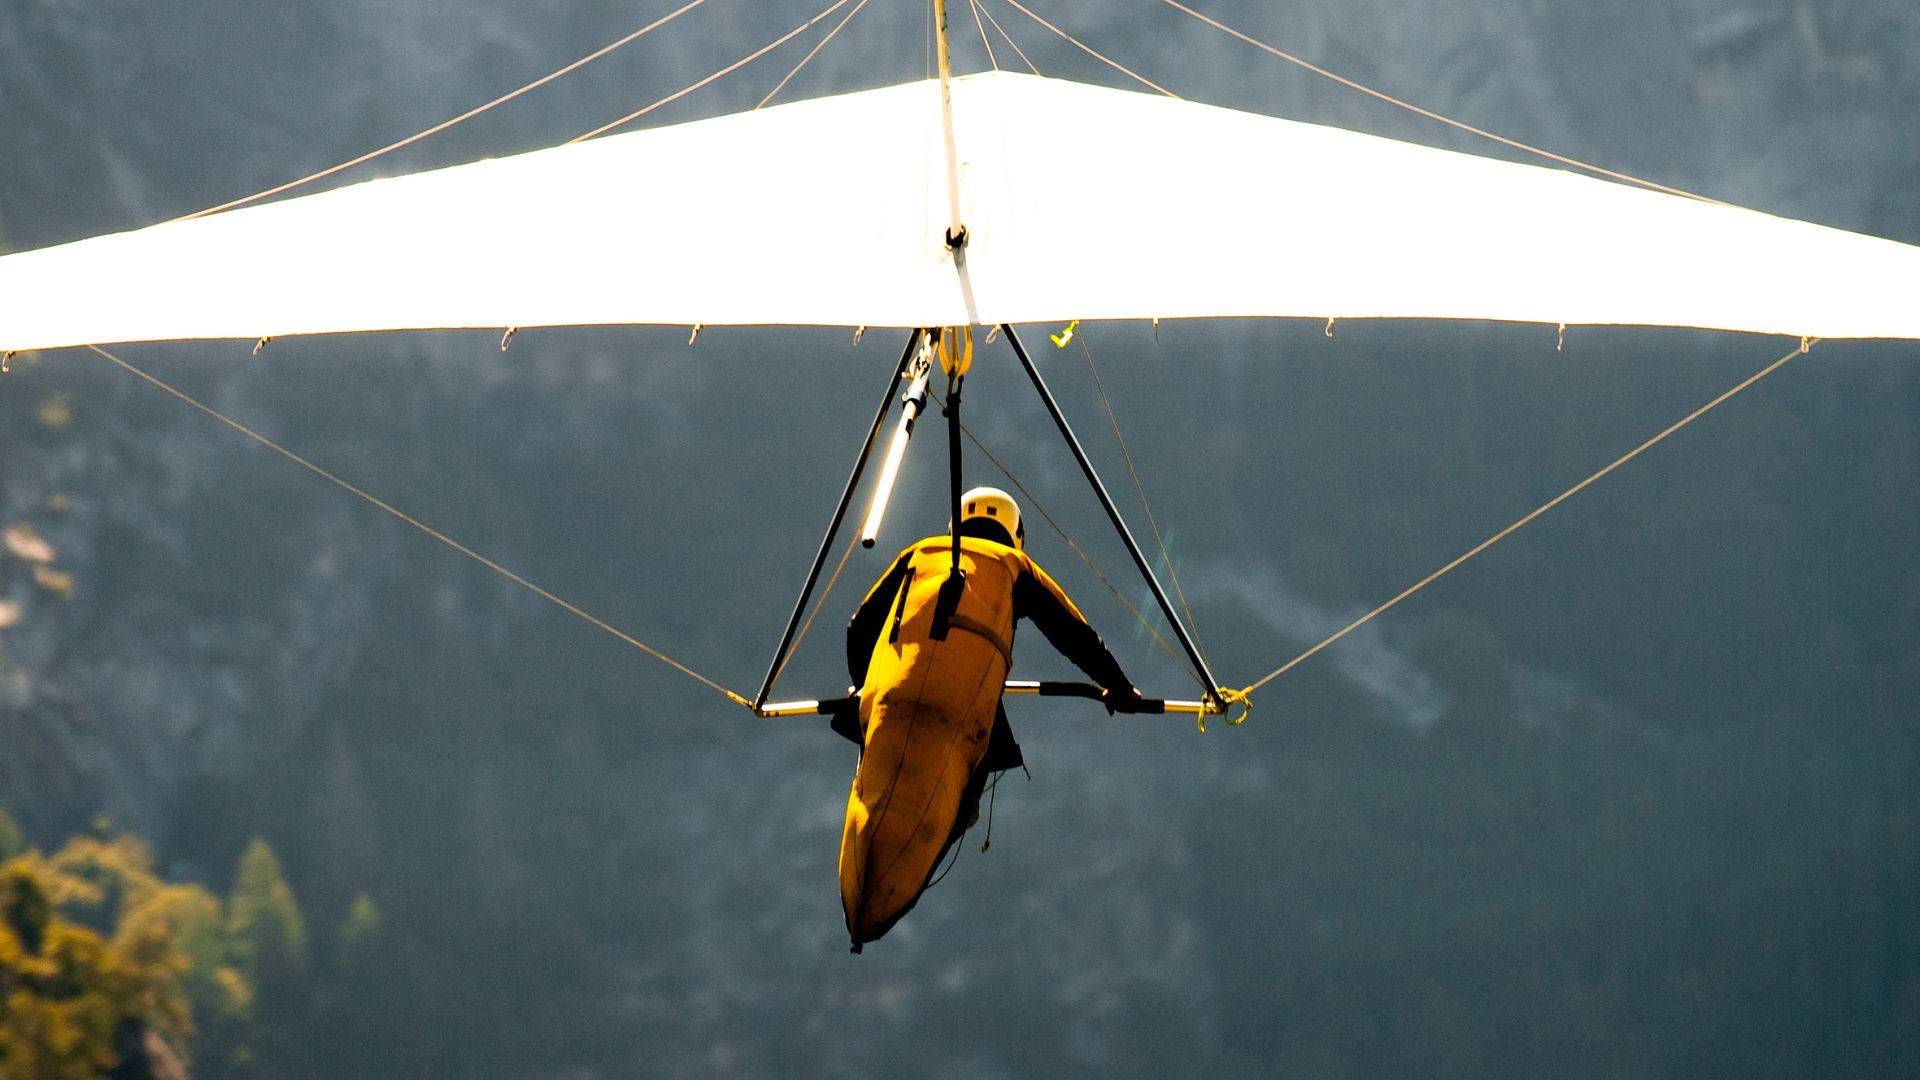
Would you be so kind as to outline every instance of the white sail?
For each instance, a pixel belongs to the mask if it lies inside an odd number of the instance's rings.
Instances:
[[[345,188],[0,258],[0,349],[14,350],[139,340],[263,337],[365,330],[651,323],[912,326],[1105,319],[1259,316],[1436,318],[1685,326],[1829,338],[1920,338],[1920,247],[1536,167],[1484,159],[1316,125],[1033,76],[993,73],[957,79],[952,90],[967,245],[958,263],[943,241],[948,215],[937,81],[914,83],[634,133]]]

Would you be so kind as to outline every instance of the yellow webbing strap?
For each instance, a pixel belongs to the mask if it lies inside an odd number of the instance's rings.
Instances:
[[[967,374],[973,358],[974,344],[972,326],[943,328],[936,338],[936,352],[942,371],[950,377],[961,377]]]
[[[959,613],[949,616],[949,628],[966,631],[982,638],[995,648],[1002,656],[1006,666],[1006,670],[1010,672],[1013,666],[1013,657],[1011,644],[991,627]]]

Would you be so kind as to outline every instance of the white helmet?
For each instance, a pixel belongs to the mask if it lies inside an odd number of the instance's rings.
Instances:
[[[979,486],[968,491],[961,496],[961,523],[977,518],[994,522],[1005,528],[1016,548],[1024,548],[1024,527],[1018,506],[1008,493],[995,487]]]

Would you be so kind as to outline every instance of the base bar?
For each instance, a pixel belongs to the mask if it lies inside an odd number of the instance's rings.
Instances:
[[[791,702],[769,703],[756,707],[754,711],[758,716],[770,718],[803,715],[828,714],[837,710],[827,707],[830,703],[817,700],[792,701]],[[840,703],[848,703],[857,699],[844,698],[835,700]]]
[[[769,718],[809,715],[830,715],[846,710],[858,709],[859,696],[858,692],[841,698],[796,701],[764,704],[755,708],[756,715]],[[1092,683],[1061,681],[1007,681],[1003,687],[1003,694],[1086,698],[1095,701],[1104,701],[1105,690]],[[1225,710],[1208,699],[1201,701],[1141,698],[1126,712],[1151,715],[1170,714],[1204,715],[1221,713]]]
[[[1079,697],[1097,701],[1105,701],[1105,689],[1092,683],[1060,681],[1008,681],[1003,687],[1003,694],[1028,694],[1046,697]],[[1149,698],[1141,698],[1125,712],[1145,714],[1163,714],[1172,713],[1202,715],[1224,711],[1207,700],[1195,701]]]

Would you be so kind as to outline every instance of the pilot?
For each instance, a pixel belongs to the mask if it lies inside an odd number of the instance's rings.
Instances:
[[[850,712],[834,719],[835,730],[863,746],[848,805],[838,866],[843,903],[853,953],[886,933],[916,903],[951,845],[977,820],[978,802],[989,775],[1024,764],[1001,705],[1002,686],[1011,667],[1015,623],[1029,618],[1050,643],[1101,686],[1108,712],[1130,711],[1140,696],[1098,634],[1056,583],[1023,550],[1025,532],[1018,506],[1004,490],[978,486],[961,497],[959,580],[952,584],[953,542],[944,532],[909,545],[868,593],[847,626],[848,673],[860,692],[857,718]]]

